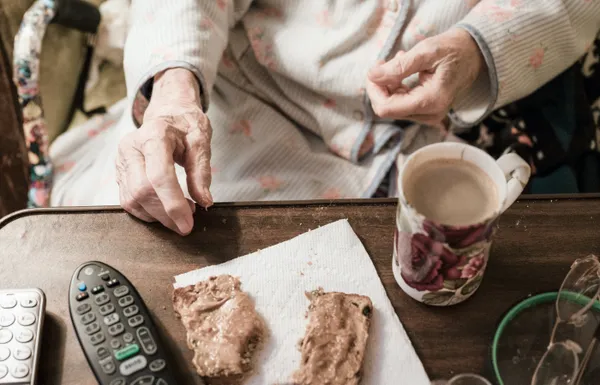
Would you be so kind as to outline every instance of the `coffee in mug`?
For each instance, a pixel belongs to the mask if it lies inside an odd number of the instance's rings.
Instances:
[[[530,177],[530,166],[516,154],[506,154],[496,161],[490,155],[475,147],[459,143],[439,143],[424,147],[409,156],[400,172],[398,180],[399,202],[397,209],[393,259],[393,274],[400,287],[414,299],[435,306],[447,306],[462,302],[471,296],[481,284],[487,263],[491,244],[498,218],[521,194]]]

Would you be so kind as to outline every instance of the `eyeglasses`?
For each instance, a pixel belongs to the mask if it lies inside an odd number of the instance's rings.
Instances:
[[[596,331],[595,337],[589,345],[582,361],[579,363],[579,356],[583,351],[580,345],[572,340],[557,341],[557,331],[560,325],[567,325],[578,328],[586,324],[590,310],[596,299],[600,298],[600,262],[597,256],[592,255],[576,260],[562,283],[556,302],[556,309],[557,319],[554,325],[549,344],[547,350],[538,364],[532,380],[531,385],[579,385],[589,361],[600,333],[600,325]]]

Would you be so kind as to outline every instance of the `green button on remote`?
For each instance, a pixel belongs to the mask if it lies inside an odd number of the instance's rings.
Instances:
[[[122,349],[115,351],[115,358],[119,361],[121,361],[130,357],[137,354],[140,350],[139,346],[136,344],[131,344]]]

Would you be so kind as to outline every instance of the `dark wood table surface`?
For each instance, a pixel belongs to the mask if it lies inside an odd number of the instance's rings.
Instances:
[[[182,364],[190,369],[185,384],[199,383],[189,364],[192,354],[186,347],[183,328],[172,311],[171,298],[173,276],[210,264],[216,264],[289,239],[303,232],[342,218],[348,218],[373,260],[393,304],[431,378],[447,377],[460,372],[484,372],[488,358],[488,348],[499,318],[515,302],[531,293],[556,290],[574,258],[600,252],[600,196],[525,199],[518,202],[503,215],[483,284],[473,298],[462,304],[447,308],[432,308],[416,302],[403,293],[394,280],[391,268],[392,241],[396,201],[386,200],[261,204],[218,204],[207,212],[197,211],[194,231],[187,237],[180,237],[155,224],[149,225],[136,220],[118,209],[46,210],[21,212],[0,221],[0,280],[2,288],[40,287],[47,295],[47,316],[43,336],[41,384],[83,385],[96,383],[75,337],[68,314],[67,293],[72,272],[82,263],[93,259],[107,262],[126,274],[138,289],[167,338],[170,348]]]

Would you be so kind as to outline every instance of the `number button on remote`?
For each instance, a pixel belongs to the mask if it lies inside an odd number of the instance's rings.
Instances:
[[[18,316],[17,321],[20,325],[25,326],[29,326],[33,324],[36,320],[35,314],[31,313],[23,313]]]
[[[19,363],[13,367],[11,371],[11,375],[16,378],[22,378],[26,377],[29,373],[29,368],[26,364],[22,363]]]
[[[93,313],[87,313],[81,317],[81,321],[83,325],[87,325],[90,323],[95,321],[96,319],[96,315]]]
[[[113,325],[108,328],[108,331],[111,336],[116,336],[124,332],[125,329],[123,324],[122,323],[118,323],[114,325]]]
[[[115,308],[113,304],[108,304],[101,306],[99,309],[100,314],[105,316],[106,315],[113,313],[115,310]]]
[[[87,303],[83,303],[85,304],[78,305],[76,309],[76,313],[79,315],[82,315],[90,311],[91,309],[91,305]]]
[[[139,377],[132,382],[131,385],[153,385],[154,383],[155,377],[151,375],[146,375]]]
[[[13,356],[18,360],[25,360],[31,357],[32,354],[31,349],[25,346],[21,346],[13,350]]]
[[[4,361],[9,358],[10,354],[10,350],[8,348],[4,347],[0,347],[0,362],[3,361]]]
[[[8,373],[8,368],[4,365],[0,365],[0,379],[4,378]]]
[[[166,365],[166,362],[162,359],[156,359],[149,364],[149,369],[153,372],[158,372],[164,369]]]
[[[95,303],[99,306],[103,305],[109,302],[110,300],[109,294],[103,293],[101,294],[100,294],[94,298]]]
[[[126,382],[124,378],[119,378],[112,380],[109,385],[126,385]]]
[[[91,335],[100,331],[100,326],[97,321],[92,323],[86,326],[84,330],[85,330],[86,334]]]
[[[2,296],[4,297],[0,297],[0,307],[4,308],[5,309],[10,309],[15,307],[17,303],[16,299],[12,296]]]
[[[168,383],[164,380],[159,378],[156,384],[154,385],[168,385]]]
[[[29,342],[33,339],[34,335],[34,334],[31,330],[25,329],[21,329],[16,335],[16,340],[21,343],[25,343]]]
[[[129,288],[126,286],[120,286],[116,288],[115,288],[113,292],[113,294],[117,297],[122,297],[128,294],[129,294]]]
[[[131,295],[127,295],[127,296],[119,298],[118,303],[120,307],[125,307],[131,305],[134,301],[133,297]]]
[[[144,323],[144,319],[142,315],[137,315],[127,320],[130,327],[134,328]]]
[[[29,298],[25,298],[20,301],[20,305],[25,308],[32,308],[36,306],[37,306],[37,301],[35,298],[27,297]]]
[[[0,344],[5,344],[12,340],[13,335],[10,330],[6,329],[0,329]]]
[[[90,337],[90,341],[92,344],[93,345],[97,345],[105,341],[105,335],[101,332],[99,332],[91,336]]]
[[[126,317],[130,317],[137,314],[139,311],[139,309],[137,305],[132,305],[128,307],[127,306],[124,310],[123,308],[123,313]]]
[[[0,314],[0,327],[7,327],[13,324],[15,320],[15,316],[11,313],[7,312],[3,312],[1,313]]]

